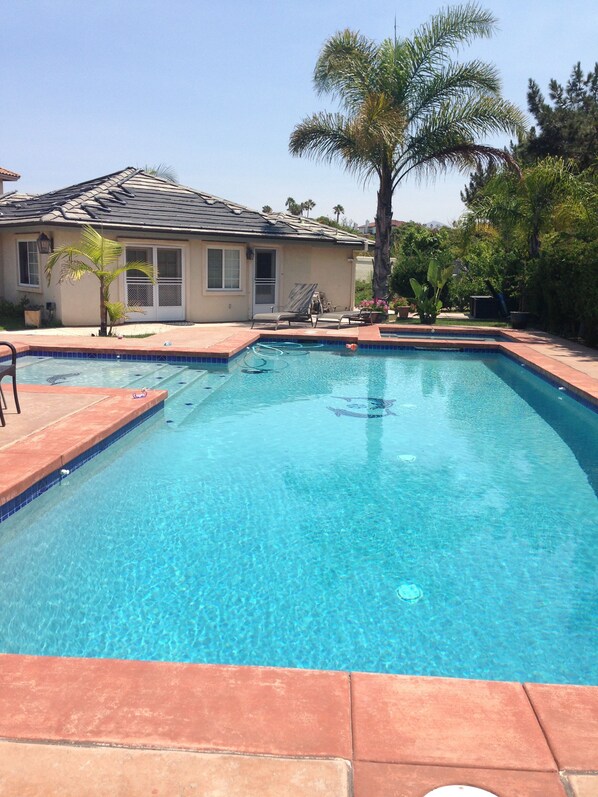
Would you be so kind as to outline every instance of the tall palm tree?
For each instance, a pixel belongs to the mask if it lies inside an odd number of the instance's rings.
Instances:
[[[452,167],[468,171],[479,164],[514,162],[504,150],[478,144],[478,138],[503,132],[518,134],[524,127],[524,116],[517,107],[501,98],[498,74],[495,67],[476,60],[465,63],[455,62],[451,56],[460,46],[480,37],[489,37],[497,26],[494,16],[473,3],[441,10],[406,39],[386,39],[379,44],[358,33],[347,30],[336,34],[325,43],[315,67],[314,82],[317,92],[329,94],[339,102],[340,112],[318,112],[299,123],[291,134],[289,148],[293,155],[306,155],[325,161],[340,161],[350,171],[367,181],[374,176],[378,183],[374,264],[374,296],[385,297],[390,269],[390,248],[393,194],[406,177],[431,177]]]
[[[338,204],[334,206],[333,211],[336,217],[336,221],[338,225],[339,222],[340,214],[345,212],[344,208],[342,205]]]
[[[306,210],[306,214],[308,218],[309,217],[309,213],[316,205],[316,204],[312,199],[308,199],[302,203],[302,207]]]
[[[99,336],[108,335],[108,317],[113,320],[117,317],[123,317],[128,308],[121,302],[110,302],[110,287],[114,280],[127,271],[135,270],[144,274],[151,282],[155,282],[153,265],[135,261],[116,266],[123,253],[123,246],[119,243],[103,236],[92,227],[86,225],[81,232],[81,241],[79,246],[65,246],[58,249],[48,258],[45,269],[46,276],[49,285],[54,267],[60,262],[62,266],[59,281],[78,281],[90,273],[99,280],[100,294],[100,325]]]

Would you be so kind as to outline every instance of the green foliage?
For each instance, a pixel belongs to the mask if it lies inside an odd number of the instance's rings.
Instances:
[[[22,321],[24,311],[29,305],[29,298],[24,295],[18,302],[14,303],[0,297],[0,315],[2,318],[13,319],[21,319]]]
[[[372,284],[371,280],[356,280],[355,285],[355,304],[359,305],[362,301],[372,299],[373,297],[373,293]]]
[[[453,265],[448,265],[443,268],[438,261],[432,260],[429,265],[425,283],[420,283],[417,279],[411,278],[410,283],[415,299],[416,311],[422,324],[434,324],[437,316],[442,308],[442,301],[439,297],[442,290],[452,275]]]
[[[518,159],[528,164],[549,156],[560,157],[568,161],[572,161],[580,171],[590,167],[595,160],[598,147],[598,63],[594,64],[594,69],[585,76],[579,61],[573,68],[565,88],[553,78],[549,84],[549,104],[545,99],[537,83],[530,78],[527,98],[529,111],[535,119],[537,127],[532,127],[528,133],[515,148],[515,154]]]
[[[389,286],[391,295],[411,295],[410,279],[414,278],[421,283],[425,282],[430,262],[433,259],[446,267],[454,261],[453,232],[450,228],[442,228],[438,230],[431,230],[413,221],[393,231],[392,252],[395,262],[390,275]],[[444,302],[448,301],[448,291],[443,291],[441,297]]]
[[[546,241],[532,284],[534,294],[537,298],[537,313],[541,325],[548,330],[566,337],[580,338],[589,345],[594,346],[598,345],[598,236],[591,241],[586,241],[566,235],[556,234]]]

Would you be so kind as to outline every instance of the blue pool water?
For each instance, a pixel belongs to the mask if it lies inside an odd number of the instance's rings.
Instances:
[[[227,368],[178,368],[151,363],[90,363],[61,360],[31,362],[21,369],[22,378],[46,382],[61,371],[65,383],[100,378],[100,368],[109,367],[120,384],[170,383],[175,394],[165,411],[0,526],[0,650],[7,652],[343,669],[497,679],[598,684],[598,415],[503,356],[413,352],[383,355],[317,350],[279,355],[262,349]]]

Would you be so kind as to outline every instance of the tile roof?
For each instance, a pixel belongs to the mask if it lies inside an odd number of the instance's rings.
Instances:
[[[14,181],[20,179],[20,175],[16,173],[6,169],[0,167],[0,180],[7,181]]]
[[[17,224],[40,223],[55,225],[102,224],[112,228],[237,236],[247,239],[264,237],[329,242],[361,248],[364,240],[360,235],[348,233],[307,218],[280,213],[263,213],[161,178],[132,167],[118,172],[59,190],[23,199],[22,195],[8,195],[0,204],[0,227]]]

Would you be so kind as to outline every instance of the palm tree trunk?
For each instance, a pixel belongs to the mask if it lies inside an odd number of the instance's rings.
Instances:
[[[377,210],[375,220],[376,235],[375,242],[373,276],[373,290],[374,298],[386,299],[388,292],[388,282],[391,268],[390,259],[390,250],[392,223],[392,177],[390,169],[384,169],[380,178],[380,185],[377,196]]]
[[[99,336],[107,336],[107,310],[105,302],[105,296],[106,290],[103,279],[100,279],[100,323]]]

